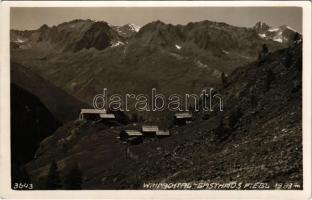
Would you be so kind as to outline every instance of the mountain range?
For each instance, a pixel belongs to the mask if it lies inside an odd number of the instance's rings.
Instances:
[[[117,93],[122,95],[126,93],[148,93],[154,88],[166,95],[174,93],[198,93],[205,87],[215,87],[221,84],[221,73],[229,74],[238,67],[256,60],[263,44],[266,44],[271,52],[288,46],[295,32],[290,29],[273,31],[269,28],[260,28],[258,22],[253,28],[237,27],[222,23],[209,21],[193,22],[183,25],[176,25],[166,24],[160,21],[151,22],[140,28],[133,25],[114,26],[105,22],[88,20],[74,20],[50,27],[45,24],[36,30],[28,31],[11,30],[11,55],[13,60],[30,68],[36,73],[66,92],[87,104],[91,104],[94,96],[102,92],[105,87],[112,93]],[[144,117],[153,121],[159,121],[158,113],[141,113]],[[280,41],[277,37],[281,32],[284,39]],[[268,35],[263,37],[264,32]]]

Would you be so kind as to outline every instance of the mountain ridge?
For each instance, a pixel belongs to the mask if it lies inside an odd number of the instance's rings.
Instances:
[[[66,38],[71,40],[75,35],[72,31],[77,31],[77,27],[79,30],[79,32],[85,32],[88,30],[92,32],[97,30],[90,30],[94,24],[104,24],[108,25],[108,23],[104,21],[94,21],[89,19],[85,20],[77,19],[62,23],[55,26],[50,27],[46,24],[35,30],[25,31],[11,30],[11,42],[19,44],[24,39],[17,40],[18,35],[22,37],[28,37],[33,34],[36,35],[39,31],[40,35],[38,36],[33,36],[39,41],[46,40],[46,37],[55,38],[51,41],[55,42],[61,39],[62,42],[67,41],[56,36],[52,37],[53,35],[64,32],[64,35],[66,32]],[[195,25],[201,24],[205,24],[211,26],[243,28],[243,27],[232,26],[228,24],[221,22],[215,22],[207,20],[196,22],[191,22],[184,25],[177,24],[179,25],[166,24],[160,20],[148,23],[142,27],[137,26],[133,24],[126,24],[121,26],[109,25],[110,28],[116,31],[121,38],[117,38],[122,40],[125,39],[130,38],[140,32],[140,30],[145,30],[149,27],[153,26],[155,27],[167,25],[171,27],[187,27],[189,28]],[[289,27],[284,25],[277,28],[283,28],[282,35],[287,39],[280,40],[276,38],[277,36],[272,36],[265,38],[267,39],[274,40],[282,43],[284,42],[288,44],[291,37],[293,33],[296,33],[296,31]],[[261,22],[257,22],[253,27],[246,29],[254,29],[263,39],[263,34],[267,33],[268,30],[275,30],[267,24]],[[105,47],[99,47],[89,44],[100,50],[112,44],[103,45]],[[72,47],[68,47],[63,50],[72,50],[76,51],[81,49],[76,49]],[[72,29],[69,33],[66,29]],[[111,35],[112,37],[116,39],[116,36]],[[107,43],[112,43],[111,41],[107,41]],[[101,25],[96,27],[101,28]],[[99,34],[104,37],[105,35]],[[112,30],[106,30],[110,32]],[[274,31],[268,31],[271,32],[276,32]],[[90,48],[86,46],[85,48]],[[283,33],[286,31],[287,33]]]
[[[121,36],[108,23],[82,20],[74,20],[50,28],[44,25],[41,31],[17,33],[11,32],[13,39],[18,40],[18,35],[30,37],[29,42],[15,42],[11,47],[12,59],[27,66],[44,78],[73,96],[90,105],[94,96],[102,92],[104,87],[113,93],[124,94],[130,92],[124,87],[125,83],[134,93],[150,93],[151,89],[155,88],[166,95],[177,92],[184,93],[198,93],[206,86],[215,87],[222,84],[221,73],[229,74],[238,67],[257,60],[263,44],[267,45],[270,53],[288,46],[282,43],[260,37],[256,31],[252,28],[237,27],[224,23],[208,21],[192,22],[185,25],[172,25],[159,21],[151,22],[142,27],[139,31],[128,37]],[[156,120],[160,118],[157,114],[145,113],[144,117]]]

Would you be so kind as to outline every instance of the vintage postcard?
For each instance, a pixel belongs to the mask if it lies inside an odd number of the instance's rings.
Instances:
[[[97,2],[14,2],[1,2],[1,80],[1,127],[1,188],[0,198],[56,198],[163,199],[252,198],[309,198],[311,192],[311,3],[306,1],[248,2],[159,1]]]

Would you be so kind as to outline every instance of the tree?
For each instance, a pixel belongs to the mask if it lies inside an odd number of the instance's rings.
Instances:
[[[228,79],[225,73],[223,71],[221,75],[221,79],[223,86],[223,87],[227,87],[228,85]]]
[[[214,133],[215,131],[215,135],[218,141],[221,142],[225,141],[229,136],[230,134],[229,130],[224,126],[223,120],[222,118],[218,126],[215,130]]]
[[[137,123],[138,121],[138,114],[134,113],[133,112],[131,119],[131,121]]]
[[[60,189],[62,187],[60,179],[58,170],[57,163],[53,160],[50,166],[47,179],[46,185],[47,189]]]
[[[144,123],[144,119],[143,116],[139,116],[138,121],[142,123],[143,121]]]
[[[249,90],[250,98],[250,103],[252,108],[256,108],[258,104],[256,94],[255,88],[253,87],[252,86]]]
[[[286,55],[285,61],[284,64],[285,62],[284,66],[287,68],[289,68],[291,66],[293,59],[292,61],[292,56],[289,50]]]
[[[272,70],[270,69],[267,70],[266,79],[266,87],[265,85],[267,91],[268,90],[269,90],[273,81],[275,80],[275,76]]]
[[[237,124],[238,124],[240,119],[243,115],[243,114],[238,106],[231,114],[229,118],[229,128],[230,126],[231,130],[235,130],[237,128]]]
[[[80,190],[82,187],[82,181],[83,183],[82,176],[82,172],[77,164],[76,163],[65,177],[64,184],[66,189],[75,190]]]
[[[268,48],[266,44],[263,44],[262,47],[262,53],[266,54],[270,53],[269,52]]]
[[[303,60],[301,56],[300,56],[297,61],[296,63],[295,61],[295,69],[299,71],[300,73],[302,70],[302,60]]]
[[[251,106],[254,108],[256,108],[258,103],[257,100],[256,95],[253,93],[251,93],[250,98]]]
[[[301,37],[299,33],[298,32],[294,35],[293,39],[293,43],[297,44],[301,41]]]
[[[269,52],[268,48],[266,44],[263,44],[262,47],[262,49],[258,57],[258,59],[260,64],[264,61],[265,57],[269,54]]]
[[[209,113],[208,115],[207,113],[203,115],[202,118],[204,120],[208,120],[209,118]]]

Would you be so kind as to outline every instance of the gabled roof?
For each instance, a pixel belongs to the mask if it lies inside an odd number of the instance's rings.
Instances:
[[[79,113],[84,114],[105,114],[108,112],[104,109],[101,110],[97,109],[81,109],[81,112]]]
[[[152,125],[143,125],[142,127],[142,131],[145,132],[157,132],[159,130],[158,126]]]
[[[170,134],[169,130],[165,131],[166,130],[160,130],[156,132],[156,135],[161,136],[169,136]]]
[[[107,119],[114,119],[115,117],[115,115],[113,114],[100,114],[100,118]]]
[[[125,133],[129,136],[142,136],[143,135],[142,132],[141,132],[137,130],[125,130]]]
[[[192,114],[190,113],[175,113],[175,117],[178,118],[192,118]]]

